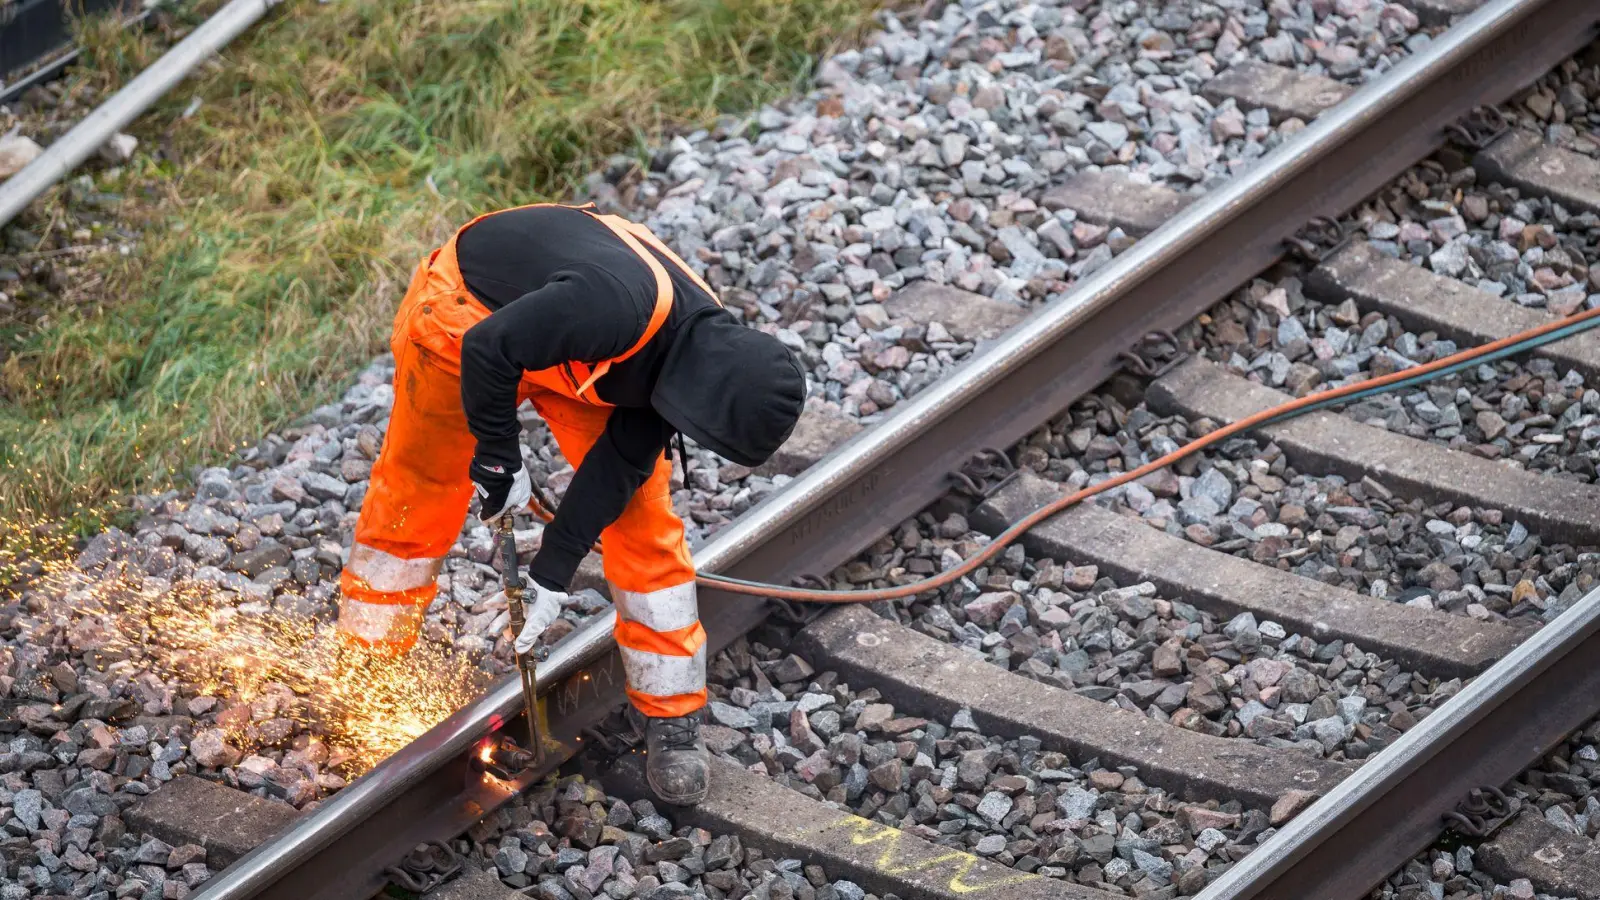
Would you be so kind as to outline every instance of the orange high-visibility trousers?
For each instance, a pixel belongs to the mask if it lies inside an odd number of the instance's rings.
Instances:
[[[396,358],[395,401],[383,446],[372,471],[349,560],[342,575],[338,629],[348,640],[381,653],[402,654],[415,645],[426,610],[437,593],[436,577],[467,516],[473,488],[467,471],[476,446],[460,401],[460,337],[489,313],[465,288],[457,267],[453,239],[419,266],[398,315],[391,345]],[[616,637],[626,668],[629,700],[646,716],[680,716],[705,705],[705,633],[698,618],[694,571],[682,523],[671,508],[670,463],[664,453],[619,518],[602,532],[603,562],[617,616]],[[611,410],[556,369],[525,374],[519,393],[542,416],[566,459],[576,468],[603,432]],[[607,216],[595,216],[613,230],[642,228]],[[659,262],[652,269],[671,290]]]

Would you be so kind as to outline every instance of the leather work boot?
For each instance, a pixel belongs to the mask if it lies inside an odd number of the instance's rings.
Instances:
[[[686,716],[665,718],[649,717],[646,727],[647,751],[646,772],[649,785],[661,801],[675,806],[693,806],[706,798],[709,786],[709,753],[700,731],[702,713],[697,711]]]

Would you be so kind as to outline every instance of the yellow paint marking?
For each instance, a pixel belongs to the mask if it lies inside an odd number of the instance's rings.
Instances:
[[[924,872],[938,868],[955,868],[954,872],[945,886],[955,894],[967,894],[1042,877],[1001,868],[1005,874],[989,874],[987,864],[977,857],[961,851],[952,851],[918,859],[910,855],[901,845],[906,833],[896,828],[871,821],[857,816],[848,815],[826,830],[842,828],[851,830],[850,840],[853,845],[860,846],[881,843],[885,844],[874,864],[876,868],[892,875]],[[982,883],[973,883],[967,879],[975,868],[980,868]]]

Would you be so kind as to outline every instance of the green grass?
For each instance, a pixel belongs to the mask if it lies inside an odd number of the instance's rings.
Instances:
[[[334,395],[355,369],[385,347],[393,311],[418,257],[477,211],[563,196],[611,153],[631,151],[665,130],[709,121],[719,112],[745,110],[796,87],[817,54],[858,35],[878,3],[862,0],[340,0],[324,5],[297,0],[225,52],[224,61],[176,89],[135,131],[147,144],[170,140],[179,164],[140,157],[126,211],[145,231],[136,255],[110,266],[98,301],[33,331],[0,370],[0,509],[62,513],[102,503],[118,493],[156,488],[198,463],[211,463]],[[93,44],[86,78],[124,78],[154,55],[138,41],[103,30]],[[178,116],[196,94],[204,104],[189,120]]]

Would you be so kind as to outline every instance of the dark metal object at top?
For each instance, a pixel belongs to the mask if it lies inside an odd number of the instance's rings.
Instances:
[[[772,619],[780,624],[796,628],[802,627],[819,617],[828,608],[828,604],[809,603],[777,598],[768,598],[765,602],[770,606]]]
[[[1446,825],[1463,836],[1475,838],[1487,838],[1518,814],[1522,807],[1521,801],[1494,787],[1473,788],[1456,809],[1445,814],[1444,819]]]
[[[764,598],[748,597],[749,601],[757,604],[765,603],[769,612],[769,619],[781,625],[798,629],[813,621],[826,611],[830,604],[796,601],[780,598]],[[819,590],[831,590],[834,586],[824,577],[814,573],[803,573],[793,577],[790,582],[794,587]]]
[[[604,725],[598,725],[584,730],[583,735],[585,746],[609,756],[615,756],[633,746],[612,729]]]
[[[983,446],[1006,446],[1048,421],[1119,368],[1117,354],[1155,329],[1181,325],[1281,258],[1285,240],[1308,220],[1351,208],[1439,145],[1447,126],[1472,107],[1505,99],[1590,41],[1598,9],[1592,0],[1492,0],[1482,9],[1313,122],[1238,177],[1205,194],[1170,221],[950,374],[900,405],[878,427],[862,433],[696,549],[697,566],[731,576],[783,584],[801,572],[829,571],[948,490],[948,476]],[[520,688],[510,679],[341,792],[285,833],[206,883],[199,896],[219,900],[263,896],[300,900],[358,896],[382,883],[378,871],[424,839],[453,836],[500,804],[526,781],[494,786],[469,773],[467,758],[485,734],[507,727],[521,706]],[[606,619],[585,624],[553,649],[541,690],[551,718],[548,737],[575,753],[584,731],[624,701],[625,680]],[[1392,870],[1391,858],[1408,859],[1436,835],[1441,815],[1471,786],[1505,781],[1476,774],[1439,808],[1429,801],[1428,823],[1398,836],[1381,823],[1354,834],[1333,872],[1361,889],[1333,895],[1307,889],[1294,899],[1358,896]],[[711,654],[763,621],[771,606],[704,588],[699,604]],[[1501,755],[1521,757],[1527,747],[1515,730],[1489,733]],[[1400,808],[1395,818],[1410,820],[1418,812]]]
[[[515,540],[513,521],[509,515],[502,520],[503,524],[500,530],[500,547],[502,558],[502,577],[503,585],[508,594],[512,591],[521,591],[524,587],[520,571]]]

